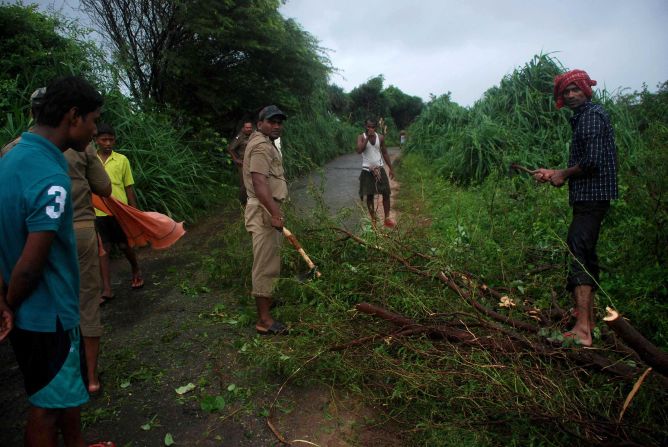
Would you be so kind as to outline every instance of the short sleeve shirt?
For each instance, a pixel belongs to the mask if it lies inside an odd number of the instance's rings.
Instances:
[[[247,192],[249,198],[256,198],[251,173],[260,173],[267,177],[270,190],[273,198],[280,202],[284,201],[287,197],[288,193],[287,183],[284,173],[281,154],[272,142],[270,138],[258,131],[254,131],[251,135],[247,145],[243,165],[243,174],[244,182]]]
[[[23,301],[15,313],[15,325],[22,329],[40,332],[56,332],[56,319],[60,320],[65,330],[79,326],[79,270],[73,224],[73,214],[71,196],[71,181],[67,172],[67,163],[60,150],[49,141],[38,135],[26,132],[13,150],[0,159],[0,177],[3,185],[0,191],[0,271],[6,284],[10,282],[12,272],[22,253],[29,233],[38,232],[55,232],[54,237],[43,272],[33,293]]]
[[[230,150],[236,154],[238,158],[243,159],[244,157],[246,147],[249,140],[249,136],[248,136],[241,131],[235,138],[230,145]]]
[[[128,202],[127,195],[124,187],[126,187],[134,184],[134,181],[129,161],[125,156],[113,150],[106,161],[102,162],[105,169],[112,183],[112,196],[126,205]],[[96,209],[96,216],[106,216],[106,214],[101,211]]]
[[[92,221],[95,219],[95,214],[91,199],[91,193],[98,194],[109,186],[110,180],[100,160],[97,156],[95,148],[90,144],[84,152],[78,152],[72,149],[63,152],[68,164],[68,170],[72,183],[72,198],[75,222]]]

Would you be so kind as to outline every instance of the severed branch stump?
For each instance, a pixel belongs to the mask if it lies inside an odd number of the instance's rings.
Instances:
[[[648,340],[622,317],[618,312],[606,306],[607,315],[603,319],[609,328],[613,330],[627,345],[637,352],[641,359],[658,372],[668,377],[668,355],[653,344]]]

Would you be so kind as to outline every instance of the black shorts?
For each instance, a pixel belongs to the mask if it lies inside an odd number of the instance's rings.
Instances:
[[[570,261],[567,282],[567,289],[571,290],[578,285],[589,285],[596,288],[599,280],[599,268],[596,247],[602,222],[610,206],[610,201],[588,201],[573,203],[573,217],[568,231],[567,242],[570,253]]]
[[[106,244],[114,243],[119,244],[128,244],[127,237],[115,218],[112,216],[97,216],[95,221],[96,229],[103,243]]]
[[[384,168],[380,167],[380,179],[377,179],[370,171],[362,170],[359,178],[360,182],[359,193],[360,198],[363,200],[365,196],[382,194],[384,196],[390,196],[390,189],[389,180]]]
[[[86,364],[84,348],[81,339],[79,327],[64,331],[61,322],[56,320],[56,332],[36,332],[15,327],[10,334],[10,340],[20,369],[24,378],[25,387],[29,401],[33,406],[41,408],[71,408],[76,407],[88,401]]]

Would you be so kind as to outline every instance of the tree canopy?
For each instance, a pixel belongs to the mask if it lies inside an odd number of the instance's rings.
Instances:
[[[306,32],[293,20],[283,18],[278,11],[280,0],[245,0],[237,1],[203,0],[182,1],[174,0],[82,0],[83,8],[108,36],[113,46],[117,63],[124,72],[126,85],[136,98],[162,106],[167,105],[213,122],[233,122],[269,103],[277,103],[289,111],[296,110],[304,98],[325,87],[330,68],[329,62],[313,36]]]
[[[408,95],[395,86],[391,85],[383,89],[384,78],[382,74],[371,78],[366,82],[356,87],[348,95],[337,85],[331,85],[327,88],[331,111],[344,119],[348,119],[357,124],[361,123],[368,118],[378,119],[391,117],[397,129],[404,129],[409,126],[425,107],[421,98]]]

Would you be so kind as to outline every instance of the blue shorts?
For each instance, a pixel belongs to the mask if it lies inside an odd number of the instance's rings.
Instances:
[[[89,400],[86,381],[87,376],[84,350],[82,345],[79,326],[65,331],[58,319],[55,332],[50,333],[30,331],[15,327],[10,334],[10,338],[17,361],[22,372],[29,403],[34,407],[54,409],[78,407]]]

